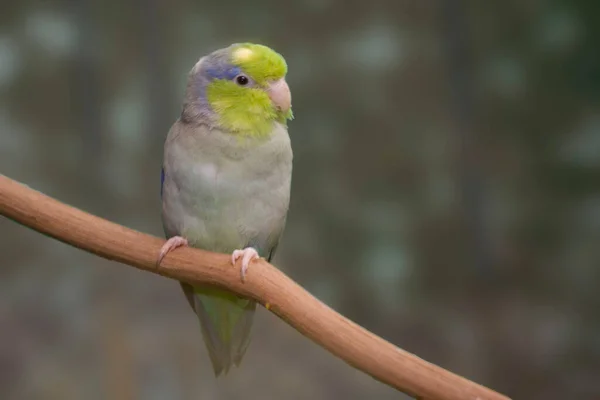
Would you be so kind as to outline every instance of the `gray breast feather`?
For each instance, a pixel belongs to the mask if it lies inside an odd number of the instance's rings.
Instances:
[[[277,123],[272,136],[266,140],[239,137],[201,126],[190,126],[178,121],[170,131],[165,148],[163,198],[163,225],[167,236],[181,235],[187,238],[191,245],[213,251],[230,252],[235,249],[250,246],[255,247],[261,256],[270,258],[273,254],[285,225],[289,201],[292,165],[292,153],[287,129]]]

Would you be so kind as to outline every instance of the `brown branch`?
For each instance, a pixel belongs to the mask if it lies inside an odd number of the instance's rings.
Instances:
[[[276,268],[263,260],[253,263],[245,283],[241,282],[238,268],[232,268],[228,255],[214,253],[188,248],[179,249],[167,255],[158,269],[155,264],[159,250],[164,240],[123,227],[64,204],[0,174],[0,214],[37,231],[94,254],[170,278],[194,284],[214,284],[258,301],[301,333],[351,365],[370,375],[374,378],[414,397],[430,400],[507,400],[504,396],[436,366],[398,348],[342,316],[318,300]]]

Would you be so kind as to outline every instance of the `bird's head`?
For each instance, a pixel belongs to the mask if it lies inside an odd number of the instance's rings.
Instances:
[[[272,131],[274,121],[284,124],[293,117],[291,106],[291,93],[285,79],[287,68],[284,58],[278,53],[266,46],[248,43],[233,45],[216,51],[200,59],[190,73],[186,98],[182,118],[190,120],[203,119],[216,126],[236,134],[251,136],[266,136]]]

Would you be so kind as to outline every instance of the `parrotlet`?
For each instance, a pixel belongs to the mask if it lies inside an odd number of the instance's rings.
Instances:
[[[262,44],[236,43],[201,58],[190,71],[181,115],[171,128],[165,142],[161,177],[162,219],[167,240],[158,257],[158,265],[168,252],[184,245],[230,254],[233,266],[241,258],[240,276],[244,280],[251,262],[261,256],[270,261],[274,255],[284,228],[289,205],[293,155],[286,121],[293,119],[290,88],[286,82],[287,64],[280,54]],[[256,303],[228,291],[209,286],[194,287],[181,283],[184,292],[200,323],[202,335],[216,376],[228,372],[232,365],[239,366],[249,344]]]

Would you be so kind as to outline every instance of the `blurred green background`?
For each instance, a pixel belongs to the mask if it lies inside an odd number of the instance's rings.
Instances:
[[[179,112],[188,72],[201,55],[234,42],[252,41],[270,45],[287,57],[296,120],[289,125],[295,156],[291,207],[287,226],[275,264],[330,306],[391,342],[434,363],[518,399],[600,399],[600,163],[600,3],[591,1],[356,0],[262,1],[29,1],[3,0],[0,15],[0,172],[67,203],[132,228],[161,236],[159,181],[163,140]],[[0,224],[0,394],[3,399],[394,399],[405,397],[344,364],[261,308],[253,332],[253,342],[241,368],[220,381],[214,380],[196,320],[176,282],[103,260],[50,239],[2,218]]]

